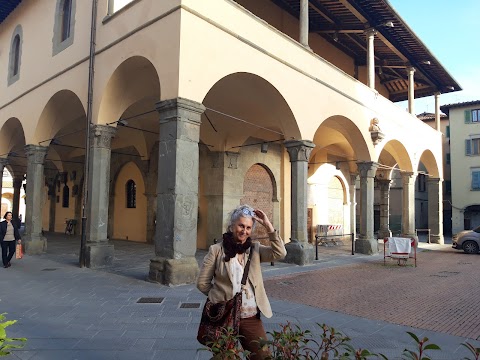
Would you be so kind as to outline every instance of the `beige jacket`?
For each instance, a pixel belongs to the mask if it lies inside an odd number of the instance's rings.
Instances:
[[[230,300],[233,296],[232,276],[230,268],[224,261],[224,252],[222,242],[211,246],[208,253],[205,257],[197,280],[197,288],[203,293],[208,296],[213,303]],[[261,262],[271,262],[283,259],[286,255],[286,250],[283,241],[276,231],[269,234],[271,246],[265,246],[254,241],[253,249],[254,253],[251,262],[248,278],[255,293],[255,297],[257,305],[260,311],[268,318],[272,317],[272,310],[265,291],[261,269]],[[250,256],[249,251],[247,251],[247,256]]]

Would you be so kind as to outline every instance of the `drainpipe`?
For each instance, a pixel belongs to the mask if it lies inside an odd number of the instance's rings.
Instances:
[[[89,67],[88,76],[88,86],[87,109],[86,119],[85,146],[85,154],[84,173],[83,190],[82,213],[81,245],[79,260],[79,264],[81,268],[85,267],[86,241],[87,209],[88,199],[88,187],[90,148],[90,129],[92,121],[93,90],[94,80],[95,49],[96,41],[96,30],[97,10],[98,0],[92,0],[91,34],[90,41]]]

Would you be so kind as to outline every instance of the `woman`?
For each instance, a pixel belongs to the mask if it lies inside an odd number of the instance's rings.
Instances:
[[[16,246],[16,241],[22,241],[17,227],[12,220],[12,212],[7,211],[4,216],[5,221],[0,223],[0,242],[2,250],[2,260],[5,269],[11,266],[10,262],[15,252]]]
[[[203,293],[214,303],[230,300],[239,291],[244,268],[248,258],[252,256],[246,289],[242,294],[241,318],[239,331],[242,347],[252,353],[250,360],[264,359],[269,354],[260,349],[258,342],[260,338],[267,338],[260,316],[260,312],[269,319],[273,314],[264,287],[260,262],[271,262],[282,259],[287,255],[284,244],[265,213],[258,209],[254,209],[247,205],[243,205],[236,208],[231,214],[227,231],[223,236],[223,242],[210,246],[208,253],[205,257],[197,282],[197,288]],[[251,240],[249,236],[253,230],[256,222],[265,227],[272,246],[265,246]],[[253,255],[249,250],[252,244]]]

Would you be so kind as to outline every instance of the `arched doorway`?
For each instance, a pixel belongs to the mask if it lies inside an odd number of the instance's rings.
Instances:
[[[267,170],[267,168],[260,164],[255,164],[249,168],[244,178],[243,187],[243,196],[240,201],[240,204],[247,204],[255,208],[260,209],[265,212],[269,219],[273,219],[274,211],[274,205],[273,201],[274,193],[274,186],[272,182],[271,174]],[[251,237],[259,239],[260,243],[268,244],[268,235],[262,226],[257,226],[254,231]]]

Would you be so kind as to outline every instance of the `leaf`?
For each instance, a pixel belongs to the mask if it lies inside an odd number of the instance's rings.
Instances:
[[[438,345],[434,344],[429,344],[424,347],[424,350],[441,350],[441,349]]]
[[[418,344],[420,341],[416,335],[414,333],[410,332],[407,331],[407,335],[408,333]]]

